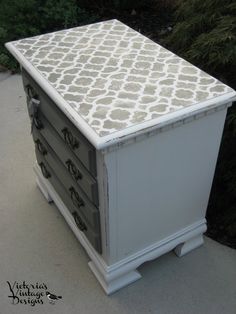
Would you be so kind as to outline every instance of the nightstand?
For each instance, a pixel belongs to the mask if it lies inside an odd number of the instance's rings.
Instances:
[[[236,93],[229,87],[142,35],[116,20],[59,31],[5,44],[21,65],[24,88],[27,96],[27,105],[30,118],[37,162],[34,168],[38,186],[48,201],[54,202],[87,252],[91,260],[89,266],[108,295],[109,294],[140,278],[136,268],[143,263],[174,249],[179,257],[204,243],[202,235],[206,230],[205,215],[227,110],[236,98]]]

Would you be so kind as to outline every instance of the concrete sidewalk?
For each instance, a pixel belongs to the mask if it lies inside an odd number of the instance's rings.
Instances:
[[[205,245],[181,258],[177,258],[173,253],[169,253],[151,262],[146,263],[139,268],[142,279],[108,297],[104,293],[88,267],[88,258],[85,252],[54,205],[48,205],[36,186],[32,166],[35,161],[33,143],[30,133],[30,125],[26,110],[24,93],[19,75],[10,76],[0,73],[0,213],[0,273],[1,277],[0,294],[0,314],[22,313],[93,314],[154,313],[163,314],[236,314],[236,251],[205,238]],[[50,292],[61,295],[62,299],[57,301],[55,305],[50,304],[44,295],[43,303],[32,306],[28,304],[11,304],[11,299],[7,297],[11,295],[7,281],[11,284],[24,281],[32,284],[44,282]]]

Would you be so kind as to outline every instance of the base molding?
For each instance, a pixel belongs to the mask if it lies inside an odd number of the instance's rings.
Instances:
[[[130,284],[134,282],[142,277],[140,273],[136,270],[133,270],[127,273],[123,274],[123,275],[112,280],[106,280],[100,272],[92,261],[91,260],[88,264],[93,273],[99,282],[106,293],[108,295],[109,295]]]
[[[175,249],[174,251],[177,256],[180,257],[181,257],[188,253],[196,248],[200,247],[204,242],[202,234],[199,235],[190,239],[183,243],[178,245]]]
[[[48,202],[52,202],[53,201],[65,219],[79,241],[86,251],[91,260],[88,264],[91,270],[103,288],[105,292],[109,295],[141,278],[140,274],[136,269],[143,263],[154,259],[174,249],[177,256],[182,256],[203,244],[203,234],[206,230],[206,220],[203,219],[156,243],[144,249],[139,251],[132,255],[110,265],[107,264],[102,255],[98,254],[81,231],[77,227],[72,216],[49,181],[44,178],[38,165],[36,164],[34,168],[36,175],[36,183]]]

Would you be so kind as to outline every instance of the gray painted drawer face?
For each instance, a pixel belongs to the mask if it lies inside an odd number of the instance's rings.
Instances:
[[[94,232],[94,230],[88,225],[83,217],[71,201],[63,186],[60,181],[55,174],[52,169],[46,161],[41,154],[36,154],[37,160],[41,168],[41,170],[45,178],[49,180],[52,185],[61,198],[63,202],[69,210],[72,215],[73,216],[78,227],[80,231],[82,231],[88,239],[92,245],[98,252],[98,253],[102,253],[100,233],[98,232]],[[42,167],[43,169],[45,171],[42,171]]]
[[[63,185],[67,193],[70,197],[70,201],[75,207],[76,205],[77,210],[83,218],[84,218],[94,231],[99,232],[100,230],[100,225],[99,212],[97,208],[90,202],[86,195],[82,191],[75,183],[61,163],[58,159],[54,152],[50,149],[48,145],[45,148],[45,155],[40,148],[36,145],[35,149],[36,153],[38,159],[43,157],[56,175]]]
[[[29,95],[30,91],[40,102],[39,107],[41,111],[52,125],[69,148],[92,174],[96,177],[96,150],[69,120],[53,102],[38,85],[30,76],[23,68],[22,71],[22,76],[24,88],[27,95],[28,104],[32,95]]]
[[[65,167],[69,174],[73,179],[81,188],[87,195],[92,202],[98,207],[98,194],[97,181],[90,174],[84,166],[78,160],[74,155],[74,154],[69,151],[56,132],[47,120],[42,114],[39,114],[43,127],[40,131],[33,127],[33,132],[32,130],[34,141],[40,141],[46,146],[50,145],[50,146],[56,154],[57,156]]]

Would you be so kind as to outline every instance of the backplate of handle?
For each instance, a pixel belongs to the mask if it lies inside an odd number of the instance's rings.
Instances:
[[[40,162],[39,165],[41,169],[43,176],[47,179],[51,177],[51,175],[49,171],[47,169],[44,163],[42,162]]]
[[[82,179],[82,175],[80,171],[79,171],[75,165],[71,160],[72,159],[68,159],[65,163],[69,172],[73,178],[77,181],[77,180],[81,180]]]
[[[87,229],[86,225],[85,224],[80,217],[77,212],[73,212],[72,214],[74,218],[75,222],[79,229],[79,230],[84,231],[88,230]]]
[[[74,204],[75,205],[79,208],[83,206],[84,206],[84,202],[82,198],[80,197],[78,193],[73,186],[69,188],[70,194],[72,201]]]
[[[39,130],[43,128],[43,124],[39,118],[38,113],[39,115],[39,110],[40,102],[39,97],[36,92],[32,86],[28,84],[27,86],[26,84],[26,93],[28,97],[27,105],[28,107],[29,114],[32,120],[32,129],[34,125]]]
[[[35,115],[33,118],[32,122],[35,127],[39,130],[43,129],[43,127],[44,127],[42,122],[39,118],[38,115]]]
[[[46,155],[47,154],[47,150],[46,149],[42,143],[38,138],[35,142],[36,146],[38,150],[42,155]]]
[[[63,135],[64,139],[64,140],[68,146],[69,146],[74,150],[78,148],[79,146],[79,141],[75,138],[70,130],[66,127],[61,130],[61,131]]]
[[[28,85],[26,87],[27,100],[27,104],[30,117],[32,118],[36,115],[37,115],[40,103],[39,97],[38,96],[35,90],[34,90],[32,86]]]
[[[30,99],[31,98],[36,97],[37,93],[36,95],[36,92],[33,87],[29,84],[27,84],[26,87],[26,92]]]

